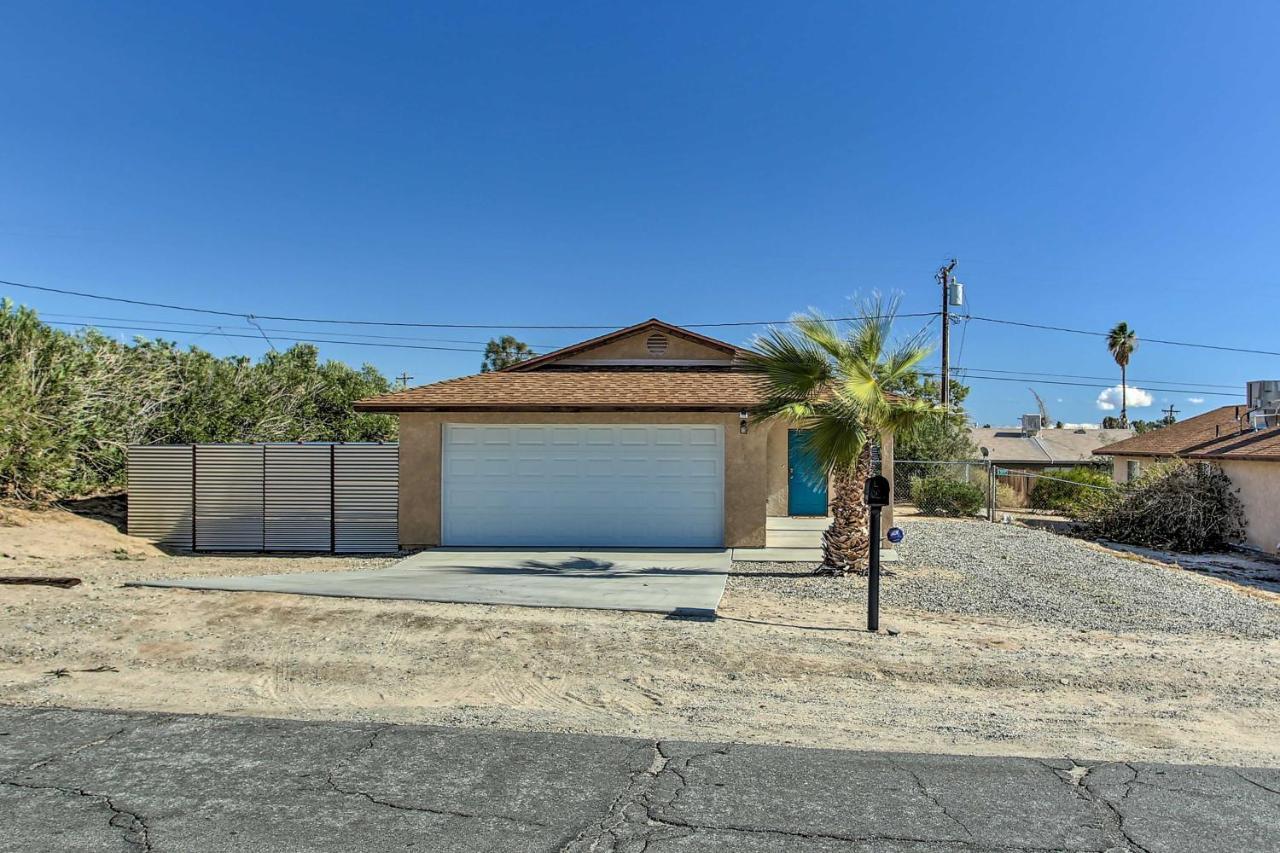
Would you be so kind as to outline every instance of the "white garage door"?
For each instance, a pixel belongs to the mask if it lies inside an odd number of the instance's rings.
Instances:
[[[525,425],[491,426],[449,424],[443,429],[442,538],[444,545],[469,546],[509,545],[518,546],[720,547],[723,543],[723,429],[716,425]]]

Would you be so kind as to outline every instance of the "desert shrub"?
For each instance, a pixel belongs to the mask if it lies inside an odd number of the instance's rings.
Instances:
[[[1046,476],[1037,479],[1030,493],[1030,506],[1035,509],[1062,512],[1072,515],[1079,515],[1095,504],[1104,493],[1100,490],[1114,488],[1113,479],[1106,473],[1095,468],[1081,466],[1065,470],[1049,469],[1043,472]]]
[[[918,477],[912,481],[911,493],[914,503],[924,514],[967,517],[977,514],[986,501],[983,490],[973,484],[945,476]]]
[[[1219,467],[1175,460],[1150,466],[1138,479],[1106,495],[1086,512],[1077,530],[1084,535],[1123,543],[1174,551],[1197,553],[1220,550],[1245,537],[1246,521],[1243,506],[1228,476]]]
[[[1022,502],[1017,492],[1008,484],[998,482],[996,488],[996,503],[997,507],[1007,509],[1021,508]]]
[[[91,330],[73,333],[56,330],[39,320],[35,312],[0,299],[0,499],[39,502],[118,489],[124,485],[126,448],[130,443],[168,443],[313,440],[360,441],[393,439],[398,429],[394,416],[358,413],[352,410],[353,401],[390,390],[390,383],[369,364],[357,369],[337,361],[320,361],[316,347],[302,343],[255,361],[239,356],[219,357],[196,347],[182,349],[170,341],[137,339],[125,344]]]

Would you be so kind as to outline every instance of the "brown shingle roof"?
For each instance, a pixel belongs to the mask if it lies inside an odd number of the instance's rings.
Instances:
[[[632,410],[735,411],[761,403],[761,377],[734,370],[672,370],[584,370],[482,373],[361,400],[354,406],[358,411],[375,412],[463,410]]]
[[[1241,423],[1246,414],[1247,406],[1225,406],[1192,418],[1094,450],[1095,455],[1146,456],[1174,456],[1197,459],[1254,459],[1280,461],[1280,426],[1254,432],[1245,422],[1245,429],[1241,431]]]

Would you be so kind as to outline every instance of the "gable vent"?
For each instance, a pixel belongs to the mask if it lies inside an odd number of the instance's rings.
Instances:
[[[651,355],[658,356],[664,355],[667,350],[669,342],[667,336],[661,333],[653,333],[646,339],[646,349]]]

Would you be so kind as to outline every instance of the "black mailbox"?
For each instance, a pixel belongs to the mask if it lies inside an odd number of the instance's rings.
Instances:
[[[885,477],[876,475],[867,479],[865,483],[865,495],[866,503],[871,507],[883,507],[891,504],[891,487],[889,482]]]

